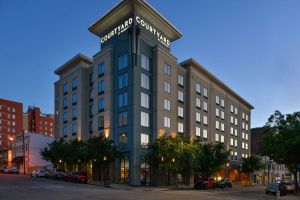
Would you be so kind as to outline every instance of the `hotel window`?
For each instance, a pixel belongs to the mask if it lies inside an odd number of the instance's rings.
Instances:
[[[246,133],[242,132],[242,139],[245,139],[245,134]]]
[[[234,142],[233,138],[230,138],[230,144],[232,147]]]
[[[98,64],[98,77],[102,76],[103,74],[104,76],[105,66],[104,62],[103,61],[102,63]]]
[[[118,96],[118,104],[119,108],[122,107],[129,105],[128,104],[128,92],[123,92],[125,93],[120,93]]]
[[[90,104],[89,107],[89,113],[91,114],[89,114],[91,118],[93,115],[93,104]]]
[[[171,76],[171,66],[167,64],[165,64],[164,67],[164,74],[170,76]]]
[[[104,116],[99,116],[98,119],[98,129],[99,131],[104,129]]]
[[[235,115],[238,115],[238,110],[236,106],[235,108],[235,113],[234,111]]]
[[[204,101],[203,104],[203,109],[204,111],[208,111],[208,106],[207,102]]]
[[[248,115],[246,113],[246,120],[248,123]]]
[[[120,70],[126,68],[128,65],[128,54],[126,53],[124,54],[120,56],[119,55],[118,62],[118,69]]]
[[[232,113],[234,113],[234,108],[232,104],[230,107],[231,114]]]
[[[233,116],[230,116],[230,123],[233,124],[234,124],[234,120]]]
[[[141,54],[141,67],[146,70],[150,71],[149,66],[149,57],[145,56],[147,55]]]
[[[9,114],[7,116],[9,120],[11,117],[11,115]]]
[[[141,112],[141,126],[148,127],[149,127],[149,113]]]
[[[220,110],[217,108],[216,109],[216,117],[219,117]]]
[[[144,146],[148,146],[149,144],[149,135],[147,134],[141,133],[141,145]]]
[[[239,119],[235,118],[235,123],[234,123],[237,127],[238,123],[238,120]]]
[[[171,110],[171,104],[170,100],[166,99],[164,99],[164,109],[167,110]]]
[[[198,112],[196,112],[196,122],[200,123],[201,121],[201,114]]]
[[[203,138],[207,138],[208,136],[207,130],[205,129],[203,129]]]
[[[207,116],[203,115],[203,124],[206,125],[208,124]]]
[[[233,127],[230,127],[230,134],[233,135],[234,133],[234,131]]]
[[[225,130],[225,128],[224,123],[220,123],[221,125],[221,131],[224,132]]]
[[[208,91],[205,87],[203,90],[204,90],[204,97],[206,97],[207,99],[208,95]]]
[[[141,107],[148,108],[149,108],[149,95],[145,93],[141,92]]]
[[[245,129],[245,124],[246,123],[242,122],[242,129]]]
[[[183,133],[183,123],[178,123],[178,133]]]
[[[216,96],[216,104],[219,105],[220,103],[220,97],[218,96]]]
[[[246,130],[248,130],[248,124],[246,124]]]
[[[242,115],[242,119],[245,119],[245,113],[243,111]]]
[[[13,106],[12,108],[12,112],[16,112],[16,110]]]
[[[218,131],[219,129],[219,125],[220,127],[219,121],[216,121],[216,123],[215,127]]]
[[[183,77],[182,75],[178,75],[178,83],[180,86],[184,86],[184,82]]]
[[[245,143],[245,149],[248,150],[248,143]]]
[[[64,112],[63,115],[63,121],[66,122],[67,122],[68,118],[68,116],[67,112]]]
[[[218,142],[219,140],[219,134],[217,133],[215,133],[215,141]]]
[[[104,110],[105,104],[104,99],[99,99],[98,102],[98,112],[102,112]]]
[[[122,126],[126,126],[128,123],[128,112],[126,111],[124,112],[122,112],[118,114],[118,123],[119,121],[118,125],[121,127]]]
[[[78,77],[76,77],[72,79],[72,88],[73,90],[77,89],[78,85]]]
[[[16,123],[13,121],[12,124],[12,126],[15,126]]]
[[[67,135],[68,129],[67,125],[66,125],[64,126],[63,127],[63,134],[66,135]]]
[[[197,108],[201,108],[201,102],[200,98],[196,98],[196,106]]]
[[[124,74],[119,75],[118,79],[119,83],[118,85],[119,87],[118,88],[120,89],[128,86],[128,73],[124,73]]]
[[[72,123],[72,135],[76,135],[77,133],[77,124],[76,123]]]
[[[201,136],[201,131],[200,127],[196,127],[196,136],[200,136],[199,137]]]
[[[98,83],[98,94],[100,94],[104,93],[105,88],[105,84],[103,80],[99,82]]]
[[[168,117],[164,117],[164,127],[169,128],[170,128],[170,118]]]
[[[224,109],[225,105],[224,99],[221,99],[221,107],[223,107]]]
[[[238,130],[236,128],[235,130],[235,136],[239,135],[238,134]]]
[[[72,111],[72,119],[76,119],[77,117],[77,108],[73,108]]]
[[[235,144],[234,145],[235,147],[239,146],[237,144],[237,140],[234,140]]]
[[[63,101],[63,107],[66,108],[68,107],[68,102],[67,98],[64,98]]]
[[[164,81],[164,90],[165,92],[170,93],[171,91],[171,85],[168,81]]]
[[[77,97],[77,93],[73,93],[72,96],[72,105],[76,105],[77,103],[78,98]]]
[[[63,85],[63,94],[67,94],[68,92],[68,85],[69,84],[65,83]]]
[[[196,93],[201,94],[201,85],[198,83],[196,83]]]
[[[149,90],[150,89],[149,84],[149,76],[145,75],[146,74],[141,73],[141,87]]]
[[[245,147],[245,145],[243,141],[242,143],[242,149],[246,148]]]
[[[184,101],[183,92],[182,91],[178,91],[178,99],[181,103],[182,102]]]
[[[178,107],[178,117],[183,118],[184,116],[183,112],[183,108],[182,107]]]
[[[220,142],[224,143],[224,135],[220,135]]]
[[[248,140],[248,134],[245,134],[245,139]]]
[[[223,119],[224,121],[225,116],[224,115],[224,111],[221,111],[221,119]]]
[[[124,145],[126,145],[128,142],[128,134],[125,132],[121,133],[120,132],[119,139],[119,144]]]

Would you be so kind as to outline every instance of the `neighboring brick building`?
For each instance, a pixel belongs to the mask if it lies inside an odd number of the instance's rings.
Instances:
[[[0,150],[4,150],[11,149],[11,144],[10,138],[14,138],[17,134],[21,133],[23,128],[23,119],[22,121],[23,115],[23,104],[21,103],[3,99],[0,99]]]
[[[54,135],[54,131],[53,122],[54,118],[53,115],[49,114],[42,114],[40,110],[40,108],[32,106],[33,107],[29,107],[27,113],[24,113],[23,115],[23,119],[24,125],[23,127],[25,132],[39,133],[43,134],[47,136],[52,136]]]

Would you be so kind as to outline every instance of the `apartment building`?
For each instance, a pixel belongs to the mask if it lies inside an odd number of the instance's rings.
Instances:
[[[54,115],[50,114],[46,114],[42,113],[41,112],[40,108],[33,106],[29,106],[29,107],[26,113],[23,113],[23,130],[26,132],[39,133],[44,135],[53,137],[54,135]]]
[[[227,148],[231,149],[230,164],[230,177],[236,179],[239,166],[239,158],[250,156],[250,138],[251,110],[253,106],[241,97],[192,58],[179,63],[176,58],[170,51],[172,42],[180,38],[183,34],[144,0],[123,0],[111,10],[89,27],[89,31],[99,37],[102,49],[91,58],[80,53],[54,71],[60,78],[55,84],[55,132],[57,138],[74,139],[85,139],[102,134],[113,139],[119,150],[124,152],[124,156],[114,161],[113,176],[113,182],[141,185],[141,177],[146,178],[147,183],[161,184],[154,180],[150,172],[150,162],[148,156],[151,152],[151,146],[160,135],[169,135],[176,136],[180,134],[194,138],[201,138],[209,142],[223,142]]]

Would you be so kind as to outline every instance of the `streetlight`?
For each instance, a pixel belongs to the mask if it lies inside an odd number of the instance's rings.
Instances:
[[[107,156],[104,156],[103,159],[105,162],[107,160]]]

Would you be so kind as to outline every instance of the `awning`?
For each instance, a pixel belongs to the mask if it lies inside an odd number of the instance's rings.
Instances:
[[[23,162],[23,156],[19,156],[17,157],[16,157],[10,162],[15,163],[19,163]]]

